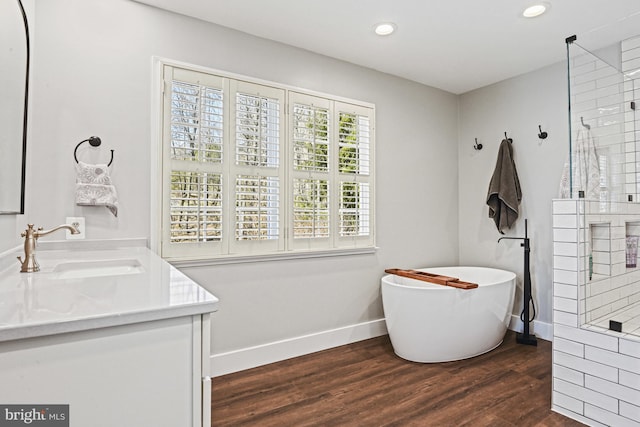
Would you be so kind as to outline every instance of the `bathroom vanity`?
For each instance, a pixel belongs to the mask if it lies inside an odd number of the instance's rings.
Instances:
[[[70,426],[181,426],[210,426],[210,389],[209,366],[210,342],[210,313],[218,309],[216,298],[137,241],[103,242],[39,242],[37,257],[41,271],[33,273],[19,273],[18,252],[6,254],[0,261],[0,404],[44,405],[69,404]]]

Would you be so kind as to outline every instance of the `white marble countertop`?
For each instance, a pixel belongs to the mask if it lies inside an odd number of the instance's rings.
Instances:
[[[22,251],[8,252],[0,266],[0,342],[48,335],[207,313],[217,310],[218,299],[161,258],[145,247],[108,241],[105,245],[98,242],[75,242],[66,246],[63,241],[48,247],[39,243],[36,255],[41,271],[32,273],[19,273],[20,265],[15,256],[23,256]]]

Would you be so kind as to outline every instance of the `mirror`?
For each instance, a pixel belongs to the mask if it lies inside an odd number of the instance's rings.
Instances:
[[[24,213],[24,194],[26,155],[26,143],[29,67],[29,36],[27,18],[21,0],[1,0],[0,5],[0,163],[0,214],[17,214]]]

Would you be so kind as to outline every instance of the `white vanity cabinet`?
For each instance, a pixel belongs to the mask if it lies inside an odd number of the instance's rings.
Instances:
[[[69,404],[70,426],[115,427],[210,426],[210,384],[208,380],[209,346],[209,315],[196,315],[76,332],[13,341],[0,344],[0,403],[5,404]]]
[[[95,257],[112,260],[119,256],[140,261],[142,273],[95,278],[83,277],[58,281],[52,276],[56,269],[47,270],[45,266],[54,258],[64,255],[40,253],[41,272],[16,275],[12,279],[0,278],[0,404],[41,405],[69,404],[70,427],[210,427],[210,389],[209,368],[210,346],[210,313],[217,309],[217,299],[165,262],[144,250],[94,253]]]

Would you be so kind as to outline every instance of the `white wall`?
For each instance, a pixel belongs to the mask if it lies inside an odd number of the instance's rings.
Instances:
[[[22,215],[0,215],[0,253],[13,249],[20,243],[19,229],[22,225],[24,223],[24,229],[26,229],[26,222],[22,221],[23,217]]]
[[[150,176],[151,59],[154,55],[375,103],[377,108],[377,243],[380,249],[373,255],[193,268],[184,271],[220,298],[220,310],[213,317],[213,353],[221,353],[383,318],[378,284],[384,268],[455,264],[458,257],[457,97],[445,92],[315,54],[125,0],[50,0],[36,3],[37,26],[34,55],[32,132],[29,141],[29,220],[46,227],[61,223],[67,215],[86,216],[88,238],[150,237],[150,192],[157,189],[157,178]],[[120,198],[119,218],[115,218],[105,209],[74,206],[74,147],[79,141],[91,135],[101,136],[104,150],[98,154],[79,149],[79,155],[88,161],[108,160],[108,149],[116,150],[112,173]]]
[[[559,63],[548,67],[461,95],[459,123],[459,228],[460,260],[462,264],[494,266],[517,272],[519,289],[523,279],[523,249],[517,240],[504,240],[498,244],[497,240],[501,237],[488,213],[486,199],[488,187],[495,165],[499,145],[506,132],[513,141],[515,161],[523,194],[519,218],[514,228],[504,236],[517,237],[524,236],[524,219],[528,218],[528,229],[531,242],[531,263],[532,291],[538,313],[537,320],[548,325],[552,323],[552,232],[551,199],[557,197],[562,169],[568,153],[568,101],[565,63]],[[514,313],[519,314],[522,309],[522,294],[518,292]],[[544,141],[538,138],[538,124],[550,135]],[[473,150],[474,137],[485,147],[480,151]]]

